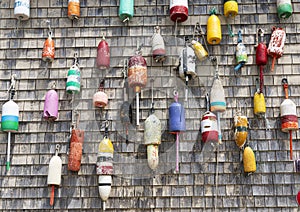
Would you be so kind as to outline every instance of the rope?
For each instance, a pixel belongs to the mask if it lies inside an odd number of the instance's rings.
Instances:
[[[218,199],[218,166],[219,162],[218,159],[219,151],[219,147],[217,144],[217,148],[216,161],[216,170],[215,181],[216,179],[215,186],[216,191],[215,194],[215,211],[217,211]]]

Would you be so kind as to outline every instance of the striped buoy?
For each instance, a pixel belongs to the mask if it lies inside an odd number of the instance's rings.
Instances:
[[[103,202],[103,210],[105,210],[105,203],[109,197],[110,195],[112,182],[113,166],[113,156],[114,150],[113,145],[110,139],[106,137],[104,137],[104,139],[99,143],[97,159],[96,168],[96,173],[99,175],[98,180],[99,195]]]
[[[165,46],[163,38],[160,33],[160,29],[159,26],[156,26],[155,28],[155,32],[153,36],[152,37],[151,41],[152,45],[152,56],[156,63],[157,62],[161,62],[165,61],[166,57],[166,53]]]
[[[16,19],[21,20],[28,20],[30,16],[30,0],[15,0],[14,7],[14,15]]]
[[[74,93],[79,93],[80,91],[80,85],[81,77],[80,70],[78,66],[78,65],[75,64],[71,66],[68,72],[67,77],[66,89],[67,93],[71,94]]]
[[[224,0],[224,14],[226,18],[230,17],[234,18],[238,13],[238,5],[237,0]]]
[[[250,148],[252,147],[247,146],[244,150],[243,154],[243,158],[244,172],[247,173],[254,173],[256,170],[256,162],[255,155],[252,149]]]
[[[277,0],[277,11],[279,18],[283,18],[284,19],[288,18],[292,15],[293,11],[292,4],[291,5],[291,0]]]
[[[234,124],[235,130],[234,134],[235,142],[239,148],[242,148],[246,142],[248,133],[248,120],[246,116],[236,115],[234,118]]]
[[[19,107],[13,100],[9,100],[9,101],[4,104],[3,103],[2,109],[1,126],[1,130],[3,131],[10,132],[14,132],[18,131],[19,125]]]
[[[58,111],[59,101],[59,97],[57,93],[54,89],[55,89],[55,83],[54,83],[51,90],[50,90],[46,93],[44,105],[43,118],[49,121],[55,121],[58,117]]]
[[[201,122],[202,143],[203,142],[218,142],[218,126],[217,119],[216,115],[209,111],[207,111],[207,113],[206,111],[202,117]]]
[[[69,0],[68,3],[68,16],[71,20],[75,19],[79,19],[80,15],[80,0]]]
[[[218,44],[221,42],[222,37],[221,24],[220,20],[216,14],[216,9],[214,8],[213,7],[210,11],[210,15],[207,22],[207,39],[208,43],[213,45]]]
[[[271,71],[274,71],[274,68],[276,60],[282,56],[284,52],[284,46],[286,38],[286,34],[284,30],[281,28],[279,28],[273,27],[273,31],[271,35],[271,39],[268,46],[267,53],[273,58],[272,63]]]
[[[170,0],[170,19],[174,22],[183,22],[187,20],[188,18],[188,0]]]
[[[212,112],[225,112],[226,108],[225,94],[224,89],[220,80],[221,79],[216,78],[213,83],[212,86],[210,96],[210,108]]]

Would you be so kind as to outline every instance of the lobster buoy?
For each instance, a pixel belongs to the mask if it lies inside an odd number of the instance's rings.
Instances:
[[[235,142],[239,148],[242,148],[246,142],[247,137],[248,133],[247,131],[248,129],[248,120],[246,116],[236,115],[234,118],[234,122],[235,132],[234,134]]]
[[[112,182],[113,166],[113,154],[114,150],[113,145],[110,139],[106,137],[99,143],[99,144],[96,167],[96,171],[99,176],[98,178],[99,194],[103,202],[103,210],[105,210],[105,203],[109,197],[110,195]]]
[[[144,140],[146,146],[147,144],[147,158],[149,167],[154,171],[157,167],[159,162],[158,153],[158,145],[161,144],[161,123],[159,119],[153,114],[152,114],[146,119],[145,123]]]
[[[255,155],[252,149],[250,148],[252,147],[247,146],[244,150],[243,154],[243,158],[244,172],[247,173],[254,173],[256,170],[256,162]]]
[[[45,98],[44,107],[43,118],[49,121],[55,121],[58,117],[58,111],[59,101],[59,97],[57,93],[54,89],[55,89],[55,83],[54,83],[51,90],[49,90],[46,94]]]
[[[166,58],[166,53],[165,46],[163,38],[160,33],[160,29],[157,25],[155,28],[155,32],[153,36],[152,37],[151,41],[152,45],[152,56],[156,63],[157,62],[163,62]]]
[[[100,42],[99,42],[97,50],[97,60],[96,58],[97,63],[97,67],[102,70],[104,69],[108,69],[110,66],[110,51],[108,43],[106,41],[104,35],[102,39]]]
[[[187,20],[188,18],[188,0],[170,0],[170,19],[175,22],[183,22]]]
[[[75,19],[79,19],[80,15],[80,0],[69,0],[68,3],[68,16],[71,20]]]
[[[201,128],[202,138],[202,142],[218,142],[218,126],[217,119],[216,115],[209,111],[208,111],[204,113],[201,120]]]
[[[134,0],[120,0],[119,13],[119,17],[123,23],[124,22],[128,21],[133,17],[134,13]]]
[[[16,19],[21,20],[28,20],[30,16],[30,0],[15,0],[14,7],[14,15]]]
[[[210,108],[212,112],[225,112],[226,108],[225,93],[224,89],[220,80],[221,79],[216,78],[213,83],[211,90],[210,97]]]
[[[283,18],[284,19],[288,18],[292,15],[293,11],[292,7],[291,0],[277,0],[277,11],[279,18]]]
[[[298,205],[300,205],[300,191],[299,191],[296,196],[296,200]]]
[[[131,88],[134,88],[134,90],[136,94],[136,124],[139,125],[139,93],[141,92],[141,88],[145,87],[147,83],[147,65],[146,61],[139,51],[137,53],[128,60],[128,83]]]
[[[276,60],[282,56],[284,52],[284,46],[286,38],[286,34],[284,30],[281,28],[279,28],[273,27],[273,30],[267,51],[268,54],[273,58],[272,63],[271,71],[274,71],[274,68]]]
[[[97,92],[93,95],[93,103],[94,107],[103,108],[108,104],[108,97],[106,93],[104,91],[104,80],[102,80],[99,87]]]
[[[265,66],[267,63],[267,46],[264,44],[266,43],[260,42],[257,47],[256,52],[256,64],[259,66]]]
[[[254,114],[258,116],[264,116],[264,115],[266,112],[266,104],[265,99],[263,93],[255,92],[254,97]]]
[[[68,72],[67,76],[66,89],[67,93],[71,94],[74,93],[79,93],[80,91],[80,85],[81,77],[80,70],[77,64],[75,64],[71,66]]]
[[[213,45],[218,44],[221,42],[222,37],[221,24],[220,20],[216,14],[216,9],[214,8],[210,10],[210,17],[208,18],[207,25],[207,39],[208,43]]]
[[[50,187],[51,185],[50,202],[51,207],[54,203],[54,194],[55,186],[60,186],[61,182],[62,165],[62,161],[58,154],[59,145],[56,145],[56,149],[55,154],[51,159],[49,165],[48,172],[47,183]]]
[[[78,171],[80,170],[82,155],[83,144],[84,138],[84,131],[77,129],[72,129],[70,141],[70,147],[68,161],[68,170],[73,171]]]
[[[225,17],[230,17],[234,18],[238,13],[238,4],[236,0],[224,0],[224,13]]]
[[[242,37],[241,30],[239,30],[238,35],[238,43],[236,49],[236,60],[238,64],[234,69],[236,71],[237,71],[244,66],[245,63],[247,63],[248,59],[246,48],[244,44],[242,42]]]
[[[178,172],[179,170],[179,134],[185,131],[186,130],[185,115],[185,110],[181,103],[178,102],[178,94],[175,90],[174,94],[174,98],[175,102],[172,103],[169,108],[169,132],[172,134],[176,134],[176,166],[175,171]]]
[[[48,62],[52,62],[54,60],[55,54],[55,47],[54,40],[52,38],[52,33],[51,30],[48,34],[48,38],[45,40],[42,53],[42,57],[43,61]]]
[[[192,43],[192,49],[193,49],[195,54],[199,60],[199,61],[203,61],[204,60],[208,57],[208,53],[204,48],[202,44],[195,40],[192,40],[191,45]]]
[[[9,101],[4,104],[3,103],[2,109],[1,128],[2,131],[10,132],[14,132],[18,131],[19,125],[19,108],[17,104],[12,100],[9,100]]]

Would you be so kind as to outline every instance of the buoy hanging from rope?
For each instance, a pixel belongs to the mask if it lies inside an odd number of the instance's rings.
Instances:
[[[200,24],[197,22],[194,27],[194,29],[193,38],[191,42],[191,46],[194,51],[195,55],[196,55],[200,62],[204,60],[208,57],[208,53],[199,40],[200,40],[200,35],[202,38],[204,43],[206,48],[207,48],[207,45],[205,40],[204,33]],[[195,35],[197,36],[195,39]]]
[[[170,19],[174,22],[183,22],[187,20],[188,18],[188,0],[170,0]]]
[[[124,22],[129,21],[134,15],[134,0],[120,0],[119,13],[119,17],[123,23]]]
[[[50,199],[50,205],[53,206],[54,202],[55,185],[56,186],[60,186],[61,182],[62,163],[62,161],[60,157],[59,158],[58,153],[60,146],[61,145],[56,145],[55,155],[52,157],[49,163],[48,173],[47,182],[48,186],[51,186]]]
[[[22,21],[27,20],[29,19],[30,15],[30,0],[15,0],[14,7],[14,14],[15,18]]]
[[[124,101],[121,106],[120,110],[120,114],[121,122],[125,127],[125,131],[126,143],[128,142],[129,127],[131,123],[132,117],[131,109],[131,105],[128,101],[128,96],[129,94],[128,89],[127,70],[127,65],[128,61],[126,60],[124,60],[123,68],[122,72],[124,80],[123,91]]]
[[[74,124],[72,121],[71,133],[70,142],[70,147],[68,161],[68,170],[73,171],[78,171],[80,170],[82,155],[83,150],[84,132],[83,130],[78,129],[79,122],[80,118],[80,114],[77,112],[72,111],[72,117],[74,116],[73,112],[76,116],[77,114],[77,120]]]
[[[272,29],[273,31],[271,35],[271,39],[268,46],[267,53],[273,58],[272,60],[272,64],[271,71],[274,71],[274,68],[276,60],[282,56],[284,52],[284,46],[286,38],[286,34],[284,30],[282,28],[278,28],[274,27]]]
[[[78,59],[77,57],[77,53],[75,53],[74,56],[74,60],[73,64],[70,68],[67,75],[66,89],[67,93],[72,94],[74,93],[75,94],[80,92],[80,88],[81,76],[80,72]]]
[[[292,15],[293,11],[292,4],[291,5],[291,0],[277,0],[277,11],[279,18],[283,18],[284,19],[288,18]]]
[[[248,60],[247,51],[245,46],[242,42],[242,35],[241,30],[239,30],[238,35],[238,43],[236,49],[236,60],[238,64],[239,65],[235,66],[234,70],[237,71],[243,67]]]
[[[129,59],[128,62],[128,82],[130,87],[134,88],[134,90],[136,94],[136,125],[139,125],[139,93],[141,92],[141,88],[145,87],[147,83],[147,65],[146,61],[142,55],[141,50],[141,46],[136,52],[136,54]]]
[[[234,127],[235,129],[234,134],[235,142],[239,148],[243,148],[246,142],[248,133],[248,121],[247,116],[241,115],[239,111],[234,117]]]
[[[181,103],[178,102],[178,93],[176,90],[174,93],[174,99],[176,101],[172,103],[169,108],[169,132],[173,134],[176,134],[176,169],[175,167],[176,172],[179,172],[179,134],[184,132],[186,130],[185,117],[185,110]]]
[[[43,118],[49,121],[54,121],[58,118],[58,114],[59,98],[57,93],[55,90],[56,84],[55,81],[52,85],[52,89],[47,92],[45,98],[44,107]]]
[[[298,124],[298,119],[296,110],[296,106],[294,102],[292,100],[288,99],[288,82],[286,78],[285,77],[282,81],[283,86],[285,94],[285,100],[281,103],[280,107],[281,121],[281,130],[284,132],[289,132],[290,138],[290,158],[292,161],[293,157],[293,153],[292,138],[292,131],[296,131],[299,129]]]
[[[260,71],[259,70],[260,74],[260,93],[263,93],[264,78],[263,73],[263,69],[264,67],[267,63],[267,47],[265,43],[263,42],[264,30],[260,28],[257,31],[256,39],[257,39],[256,53],[256,63],[259,67]],[[258,39],[258,35],[260,35],[260,43],[257,42],[259,42]]]
[[[233,18],[238,15],[238,4],[236,0],[224,0],[224,13],[225,17],[229,18]]]
[[[183,48],[179,57],[180,62],[179,65],[179,76],[184,80],[185,80],[186,85],[185,94],[185,101],[187,101],[188,95],[188,84],[189,80],[193,79],[197,77],[195,59],[196,57],[194,52],[192,48],[189,45],[188,47],[187,42],[185,48]]]
[[[160,33],[160,27],[158,26],[155,27],[155,32],[151,39],[152,49],[152,56],[156,63],[157,62],[161,62],[165,61],[166,57],[166,52],[165,47],[164,40]]]
[[[151,97],[152,101],[151,105],[150,114],[147,118],[145,122],[144,138],[144,142],[147,147],[147,159],[149,167],[153,170],[157,168],[159,162],[159,158],[158,153],[159,149],[158,148],[161,143],[161,123],[157,116],[154,113],[153,89],[153,81],[152,79],[151,93]]]
[[[105,203],[109,197],[110,195],[112,182],[113,166],[113,157],[114,149],[113,145],[111,141],[108,137],[108,121],[106,117],[105,126],[105,135],[101,142],[99,143],[97,159],[96,168],[96,172],[98,176],[98,182],[99,194],[102,201],[103,210],[105,210]]]
[[[2,108],[1,125],[1,130],[7,132],[8,132],[7,154],[6,169],[8,172],[10,169],[10,153],[11,137],[11,133],[13,132],[17,132],[19,127],[19,108],[17,104],[13,101],[13,98],[15,94],[15,90],[16,76],[14,73],[11,77],[11,84],[9,89],[8,90],[9,97],[9,101],[4,104],[3,104]]]
[[[97,63],[97,67],[101,70],[108,69],[110,66],[110,49],[108,44],[105,39],[104,35],[103,34],[102,40],[99,42],[97,50],[97,60],[96,58]]]
[[[69,0],[68,3],[68,15],[69,19],[73,20],[75,19],[79,19],[80,15],[80,0]]]
[[[48,20],[49,26],[48,38],[45,40],[42,53],[42,60],[48,63],[49,62],[53,62],[55,55],[55,47],[54,40],[52,38],[53,33],[51,27],[50,28],[50,23]]]
[[[94,107],[100,108],[104,108],[108,103],[108,97],[107,95],[104,91],[104,78],[100,83],[98,90],[93,96],[93,103]]]
[[[222,143],[221,123],[220,122],[220,113],[225,112],[226,109],[225,92],[218,74],[218,63],[216,59],[216,61],[215,78],[213,82],[210,94],[210,106],[211,112],[217,113],[218,125],[219,139],[219,143]]]
[[[256,170],[256,162],[255,155],[251,147],[247,146],[247,148],[246,146],[243,152],[243,158],[244,172],[250,174],[255,172]]]
[[[217,119],[216,115],[209,111],[209,95],[207,92],[206,99],[207,106],[207,110],[203,115],[201,121],[201,126],[202,142],[206,143],[207,142],[218,142],[218,126]]]
[[[216,8],[212,8],[210,11],[210,15],[207,22],[207,41],[208,43],[213,45],[218,44],[221,42],[222,37],[221,24],[220,20],[216,14]]]

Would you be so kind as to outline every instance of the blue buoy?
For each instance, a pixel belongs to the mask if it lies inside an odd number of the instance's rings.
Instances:
[[[170,133],[174,133],[181,132],[186,130],[185,117],[185,110],[183,106],[178,102],[174,102],[170,105],[169,110],[169,129]]]

